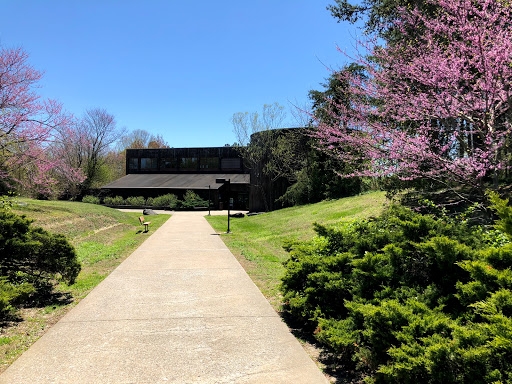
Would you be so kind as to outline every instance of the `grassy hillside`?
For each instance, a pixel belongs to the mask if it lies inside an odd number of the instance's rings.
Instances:
[[[282,263],[289,257],[283,248],[284,242],[289,239],[308,239],[315,235],[313,230],[312,223],[333,224],[346,221],[378,215],[382,210],[386,201],[384,192],[374,192],[363,195],[285,209],[260,215],[238,219],[232,217],[230,226],[231,234],[222,234],[222,239],[246,270],[253,280],[277,311],[280,307],[281,301],[279,290],[280,279],[284,270]],[[206,218],[218,233],[224,233],[227,228],[227,220],[225,216],[211,216]]]
[[[62,283],[57,286],[54,296],[49,300],[34,307],[20,309],[16,318],[1,324],[0,338],[1,372],[50,327],[55,323],[73,306],[84,297],[161,225],[171,216],[167,215],[151,216],[150,232],[144,233],[137,219],[142,213],[128,213],[101,206],[76,202],[52,201],[42,201],[27,199],[17,199],[22,204],[14,207],[12,212],[25,215],[34,221],[33,225],[41,227],[51,232],[65,235],[71,243],[75,246],[82,268],[75,284],[71,286]]]

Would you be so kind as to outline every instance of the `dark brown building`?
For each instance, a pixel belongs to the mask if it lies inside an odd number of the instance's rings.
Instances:
[[[186,190],[192,190],[205,200],[211,199],[213,208],[226,209],[230,196],[233,200],[233,209],[249,209],[250,175],[244,168],[243,162],[238,152],[235,148],[227,146],[225,147],[195,148],[130,149],[126,153],[126,176],[102,187],[112,195],[119,195],[124,197],[133,196],[155,197],[169,193],[175,194],[181,199]],[[223,179],[230,180],[230,195],[228,198],[228,185],[216,183],[216,179]]]

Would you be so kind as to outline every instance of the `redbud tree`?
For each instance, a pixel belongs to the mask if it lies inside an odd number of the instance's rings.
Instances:
[[[349,84],[350,103],[331,101],[330,113],[335,119],[316,120],[316,133],[325,149],[339,158],[354,165],[355,171],[343,176],[396,176],[403,180],[427,178],[448,186],[460,185],[482,192],[486,181],[493,181],[496,186],[500,172],[509,167],[508,143],[512,116],[512,6],[505,0],[426,0],[436,9],[433,14],[425,15],[415,9],[400,9],[398,20],[389,27],[401,36],[380,47],[375,39],[370,38],[361,45],[366,50],[354,59],[364,68],[364,72],[340,71],[341,79]]]
[[[81,182],[84,178],[80,171],[69,168],[63,162],[61,157],[52,153],[49,149],[55,138],[55,130],[65,131],[71,129],[71,117],[64,112],[61,104],[53,100],[42,100],[35,90],[43,74],[35,69],[28,63],[28,54],[21,49],[6,49],[0,48],[0,181],[17,182],[25,183],[30,189],[46,193],[56,181],[54,177],[56,173],[76,182]]]

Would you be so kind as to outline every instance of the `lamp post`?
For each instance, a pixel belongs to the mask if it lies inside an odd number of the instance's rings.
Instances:
[[[230,191],[230,179],[226,179],[218,178],[217,180],[216,178],[216,183],[227,185],[228,203],[228,225],[226,234],[227,233],[231,233],[230,230],[230,208],[231,204]]]

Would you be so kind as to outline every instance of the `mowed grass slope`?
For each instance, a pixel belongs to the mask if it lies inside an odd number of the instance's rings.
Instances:
[[[75,246],[82,268],[75,284],[69,286],[63,283],[58,284],[53,299],[34,307],[24,308],[19,311],[17,319],[1,324],[0,338],[1,372],[48,329],[51,325],[55,323],[80,300],[84,297],[160,226],[168,219],[170,215],[151,216],[150,232],[144,233],[138,219],[141,213],[130,213],[96,205],[76,202],[54,201],[43,201],[27,199],[18,199],[18,202],[27,205],[17,205],[12,209],[15,213],[25,215],[34,221],[32,225],[41,227],[51,232],[65,235],[71,243]]]
[[[386,200],[384,192],[373,192],[367,194],[336,200],[326,201],[314,204],[288,208],[260,215],[238,219],[232,218],[230,227],[231,233],[226,235],[227,225],[227,218],[223,216],[207,216],[207,219],[217,232],[222,233],[222,239],[239,261],[252,279],[276,310],[279,311],[282,303],[279,287],[284,270],[283,262],[288,259],[288,254],[283,248],[284,243],[289,240],[304,240],[312,238],[315,234],[312,223],[316,222],[321,224],[332,225],[342,222],[360,219],[378,215],[384,207]]]

